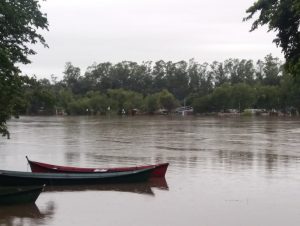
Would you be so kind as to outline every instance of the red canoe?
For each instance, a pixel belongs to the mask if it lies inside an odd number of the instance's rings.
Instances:
[[[136,166],[132,167],[128,167],[108,168],[81,168],[77,167],[61,166],[44,163],[29,160],[27,156],[26,157],[28,162],[30,166],[32,172],[39,173],[101,173],[130,171],[144,169],[151,168],[155,168],[152,173],[151,177],[164,177],[166,173],[169,163],[164,163],[153,165]]]

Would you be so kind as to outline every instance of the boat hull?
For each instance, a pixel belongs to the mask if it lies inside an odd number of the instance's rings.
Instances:
[[[153,168],[151,175],[151,177],[164,177],[166,173],[169,163],[165,163],[153,165],[137,166],[133,167],[129,167],[107,168],[83,168],[75,167],[61,166],[44,163],[32,161],[27,158],[29,164],[32,172],[37,173],[103,173],[122,172],[133,171],[137,170]]]
[[[34,203],[37,199],[44,188],[44,186],[40,186],[36,187],[28,187],[24,188],[20,187],[6,188],[1,188],[0,191],[0,205],[8,205],[28,203]]]
[[[0,170],[0,185],[5,186],[24,186],[39,185],[43,184],[48,185],[71,185],[90,184],[113,183],[121,183],[142,182],[146,181],[150,178],[153,168],[145,169],[133,171],[124,172],[104,173],[88,173],[84,174],[76,173],[34,173],[26,172],[10,171],[6,171]]]

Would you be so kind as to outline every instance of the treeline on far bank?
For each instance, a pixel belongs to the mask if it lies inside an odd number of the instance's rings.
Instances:
[[[169,61],[145,62],[139,64],[135,62],[125,61],[114,64],[109,62],[91,65],[83,74],[80,69],[70,63],[66,63],[63,80],[59,80],[52,75],[51,80],[45,79],[36,80],[36,78],[27,79],[27,83],[23,88],[23,92],[17,100],[19,105],[23,106],[21,114],[33,115],[38,114],[63,114],[76,115],[118,113],[128,113],[137,110],[143,113],[153,114],[160,109],[164,109],[169,112],[179,106],[188,105],[194,108],[195,113],[225,112],[232,108],[241,112],[245,109],[264,109],[268,111],[280,111],[286,113],[300,112],[300,85],[294,82],[293,78],[290,74],[286,73],[282,64],[279,59],[267,54],[264,60],[260,60],[255,63],[251,60],[229,59],[223,62],[199,63],[193,60],[174,62]]]

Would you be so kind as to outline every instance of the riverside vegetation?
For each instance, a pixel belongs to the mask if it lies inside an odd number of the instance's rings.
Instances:
[[[195,113],[224,112],[230,109],[236,109],[241,112],[248,108],[255,108],[293,113],[300,110],[300,87],[294,82],[292,77],[284,68],[279,59],[267,54],[264,60],[259,60],[254,64],[252,60],[229,59],[222,62],[205,63],[201,64],[193,60],[174,62],[169,61],[145,62],[139,64],[135,62],[125,61],[114,64],[108,62],[92,65],[82,74],[79,67],[73,66],[70,62],[66,63],[63,79],[58,81],[56,77],[52,75],[51,80],[45,79],[36,80],[35,78],[28,79],[28,83],[22,87],[23,91],[19,98],[23,107],[20,113],[32,115],[37,114],[45,114],[50,115],[58,112],[73,115],[84,115],[129,112],[134,109],[138,109],[142,112],[152,114],[162,108],[169,112],[176,107],[184,104],[193,106]]]

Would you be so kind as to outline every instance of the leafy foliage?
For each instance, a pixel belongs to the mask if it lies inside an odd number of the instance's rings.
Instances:
[[[31,62],[30,61],[27,56],[35,54],[34,50],[27,45],[30,44],[35,44],[39,42],[45,46],[47,46],[43,37],[39,34],[37,32],[38,29],[48,29],[48,24],[46,16],[40,11],[40,6],[37,0],[32,0],[20,1],[18,0],[9,0],[5,1],[1,1],[0,4],[0,51],[1,67],[0,72],[4,72],[5,69],[16,72],[18,69],[15,64],[18,63],[22,63],[26,64]]]
[[[258,19],[255,19],[252,25],[251,31],[256,30],[259,26],[268,25],[269,31],[273,30],[277,33],[277,37],[274,40],[277,46],[281,47],[286,59],[287,63],[287,67],[291,73],[299,79],[300,71],[300,32],[299,28],[300,22],[300,5],[299,0],[258,0],[246,11],[249,15],[243,20],[248,20],[252,19],[255,14],[259,13]]]
[[[40,11],[40,6],[37,0],[32,0],[20,1],[18,0],[2,0],[0,3],[0,134],[10,137],[6,126],[6,122],[10,117],[13,114],[17,115],[20,105],[19,101],[22,87],[28,79],[19,75],[20,70],[16,65],[19,63],[26,64],[31,63],[27,56],[35,54],[35,52],[30,46],[39,42],[43,45],[47,46],[43,37],[36,31],[39,29],[48,29],[48,24],[46,16]]]
[[[49,114],[63,110],[64,113],[75,115],[112,114],[129,113],[138,109],[146,113],[152,114],[161,109],[165,109],[170,112],[182,102],[193,106],[196,112],[225,112],[232,108],[241,111],[248,108],[260,108],[268,110],[277,109],[288,113],[292,109],[299,109],[299,86],[293,84],[291,77],[282,67],[281,62],[271,55],[267,55],[263,60],[259,60],[255,65],[251,60],[241,59],[229,59],[222,62],[204,63],[200,64],[192,60],[188,62],[180,61],[176,63],[160,61],[153,63],[149,62],[140,64],[134,62],[124,61],[116,64],[108,63],[93,64],[82,76],[79,68],[67,63],[65,69],[65,75],[62,81],[57,81],[54,77],[51,82],[46,79],[38,80],[37,84],[29,86],[26,90],[24,103],[28,104],[25,113],[30,114],[42,113]]]

